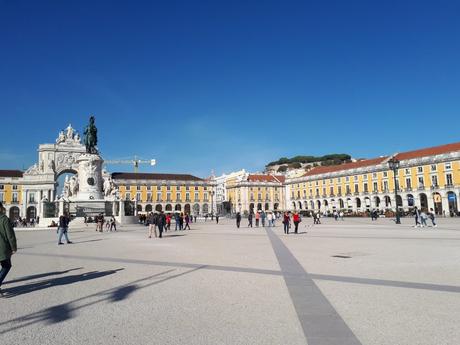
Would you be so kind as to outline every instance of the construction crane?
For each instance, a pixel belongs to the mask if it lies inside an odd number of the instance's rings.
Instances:
[[[149,164],[152,166],[156,165],[156,161],[155,159],[145,160],[141,159],[134,155],[134,159],[130,159],[110,160],[106,160],[105,159],[104,164],[132,164],[134,168],[134,172],[136,173],[138,172],[139,164]]]

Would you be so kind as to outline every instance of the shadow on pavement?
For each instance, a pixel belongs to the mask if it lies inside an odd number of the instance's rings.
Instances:
[[[99,278],[116,273],[118,271],[123,270],[123,268],[119,269],[104,271],[96,271],[56,278],[37,282],[19,286],[7,289],[4,290],[7,298],[11,298],[16,296],[38,291],[49,288],[83,282],[85,281]]]
[[[26,277],[19,278],[5,282],[4,281],[3,285],[20,282],[29,280],[33,280],[42,278],[54,275],[59,275],[71,272],[72,271],[78,270],[84,268],[82,267],[77,267],[79,268],[75,268],[62,271],[58,271],[42,273],[34,275],[24,276]]]

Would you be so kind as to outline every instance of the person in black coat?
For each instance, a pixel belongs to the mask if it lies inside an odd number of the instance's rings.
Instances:
[[[159,232],[159,238],[162,238],[162,234],[164,229],[164,227],[166,223],[166,218],[163,212],[162,210],[158,216],[157,220],[157,224]]]
[[[241,219],[241,215],[239,211],[236,216],[236,225],[238,229],[240,227]]]

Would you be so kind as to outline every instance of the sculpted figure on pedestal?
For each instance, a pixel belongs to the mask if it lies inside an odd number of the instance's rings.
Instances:
[[[84,141],[86,148],[86,152],[90,154],[98,154],[97,147],[96,149],[97,141],[97,129],[95,125],[95,120],[94,116],[91,116],[89,122],[88,126],[85,128],[84,132],[85,138],[84,136]]]

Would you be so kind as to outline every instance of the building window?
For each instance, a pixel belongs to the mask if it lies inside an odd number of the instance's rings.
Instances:
[[[410,169],[405,168],[407,169],[405,169],[405,174],[408,175],[412,174],[411,173]]]
[[[258,193],[258,199],[259,201],[262,200],[262,194],[260,193]],[[300,199],[300,193],[298,190],[298,196]]]
[[[388,172],[386,171],[383,172],[383,177],[386,177],[384,178],[388,177]]]
[[[351,194],[351,190],[349,185],[346,185],[346,194]]]
[[[131,198],[131,194],[130,193],[126,193],[125,198],[125,200],[130,200]]]
[[[310,195],[314,194],[313,193],[312,189],[310,189],[309,192]]]
[[[326,193],[326,188],[323,188],[323,194],[325,197]]]
[[[437,166],[438,165],[435,164],[431,165],[431,171],[437,171]]]
[[[315,182],[316,187],[317,186],[319,185],[319,181],[317,179]]]
[[[186,186],[186,191],[189,191],[189,186]]]
[[[377,173],[373,173],[373,177],[374,179],[377,178]]]
[[[378,184],[379,183],[375,182],[373,184],[373,192],[377,192],[378,190]]]
[[[418,177],[418,186],[419,188],[423,188],[424,186],[424,180],[423,176],[419,176],[421,177]]]
[[[355,193],[359,193],[359,188],[358,184],[355,184],[354,187],[354,191]]]
[[[448,173],[447,175],[446,173],[446,180],[447,186],[452,186],[453,184],[452,174]]]
[[[208,193],[204,193],[204,202],[207,202],[208,200]],[[205,188],[206,190],[206,187]]]
[[[423,167],[419,166],[421,167],[417,167],[417,172],[419,173],[423,173]]]
[[[338,186],[338,194],[340,195],[342,192],[341,186]]]
[[[383,191],[386,192],[388,191],[388,181],[383,181]]]
[[[199,193],[195,192],[194,199],[194,201],[198,201],[199,199]]]
[[[171,190],[171,186],[168,185],[167,187],[167,191],[170,191]]]
[[[319,190],[317,187],[316,192],[316,196],[319,196]]]
[[[139,201],[141,200],[141,193],[136,193],[136,200]]]
[[[181,199],[181,193],[179,192],[177,193],[176,194],[176,201],[180,201]]]
[[[0,184],[0,190],[4,190],[4,185],[2,184]]]
[[[432,175],[434,176],[431,176],[431,183],[433,187],[437,187],[438,185],[438,180],[436,175]]]
[[[338,183],[341,183],[341,178],[340,177],[337,179]]]
[[[173,201],[171,199],[171,193],[169,192],[168,191],[166,195],[167,201],[171,202],[169,201]]]
[[[155,201],[159,202],[157,201],[162,201],[162,194],[163,193],[159,192],[157,194],[157,200]]]
[[[354,181],[358,181],[358,177],[356,174],[354,177]]]
[[[334,195],[334,188],[332,187],[330,187],[330,195]]]
[[[4,202],[4,193],[2,192],[0,192],[0,202]]]
[[[141,186],[139,185],[136,186],[137,191],[140,191],[141,190]]]
[[[29,203],[35,203],[35,193],[30,193],[29,196]]]
[[[411,188],[411,179],[410,178],[406,178],[406,188]]]
[[[147,201],[150,202],[152,201],[152,194],[151,193],[147,193]]]
[[[452,166],[451,168],[451,164],[452,163],[449,162],[445,163],[445,170],[451,170]]]
[[[18,185],[13,185],[12,188],[13,190],[17,190],[18,189]]]
[[[366,174],[364,175],[363,176],[363,180],[367,180],[368,179],[368,175]]]
[[[365,191],[367,194],[368,190],[368,184],[366,183],[363,184],[364,189],[364,193]]]

